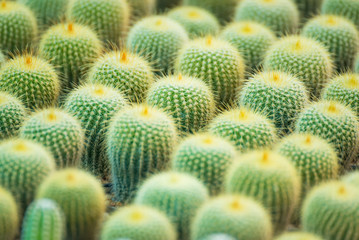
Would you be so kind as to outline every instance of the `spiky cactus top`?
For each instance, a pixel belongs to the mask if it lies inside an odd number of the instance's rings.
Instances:
[[[27,114],[26,110],[22,103],[18,99],[11,95],[5,92],[0,92],[0,140],[14,136],[18,134],[18,131],[23,123]]]
[[[18,210],[15,200],[11,194],[6,190],[2,187],[0,187],[0,222],[1,226],[0,231],[0,238],[5,240],[13,240],[15,237],[17,233],[19,225],[19,221]]]
[[[181,131],[189,133],[197,132],[197,131],[206,126],[213,116],[215,111],[215,101],[211,90],[203,81],[192,77],[183,76],[181,75],[166,77],[159,80],[151,86],[147,94],[147,98],[146,100],[149,105],[163,109],[171,115],[176,121],[178,127]]]
[[[1,34],[0,43],[0,48],[5,51],[9,53],[14,53],[17,51],[23,51],[30,47],[37,36],[37,24],[36,19],[33,13],[29,8],[24,5],[20,3],[8,1],[1,1],[0,6],[0,30]]]
[[[52,109],[46,109],[33,114],[24,123],[20,130],[20,136],[24,138],[33,140],[46,146],[52,154],[54,156],[57,166],[61,168],[69,166],[78,166],[84,149],[84,132],[81,127],[80,122],[71,115],[63,110],[50,108]]]
[[[263,24],[267,26],[273,30],[277,35],[282,35],[294,33],[297,29],[299,24],[299,13],[297,7],[293,1],[283,0],[244,0],[239,2],[236,11],[235,16],[235,20],[238,21],[249,20],[258,22]]]
[[[218,21],[215,16],[214,16],[209,12],[204,9],[196,7],[186,6],[183,6],[173,9],[168,13],[168,17],[178,22],[185,28],[188,33],[190,38],[194,38],[209,35],[216,35],[219,31],[220,26]]]
[[[101,50],[101,42],[93,31],[89,28],[78,24],[68,23],[62,23],[49,28],[44,34],[41,39],[39,47],[39,55],[48,60],[55,66],[56,66],[63,76],[62,88],[65,90],[71,89],[79,84],[80,79],[84,73],[88,65],[94,61],[99,55]]]
[[[359,33],[354,24],[345,18],[343,17],[332,15],[322,15],[314,18],[307,22],[302,31],[302,35],[312,38],[322,43],[329,51],[332,55],[337,70],[341,71],[352,70],[354,62],[356,56],[359,51]]]
[[[70,169],[58,171],[46,179],[41,185],[37,193],[37,198],[47,198],[56,202],[63,211],[65,217],[66,227],[66,239],[71,240],[92,240],[97,239],[98,231],[104,215],[106,205],[105,200],[106,200],[104,191],[100,183],[96,178],[88,173],[81,170],[68,168]]]
[[[0,68],[0,90],[8,92],[19,98],[24,103],[27,108],[36,109],[50,107],[55,105],[60,92],[60,81],[54,67],[46,61],[40,58],[29,55],[23,55],[10,60]]]
[[[323,237],[323,239],[330,240],[352,240],[359,239],[359,220],[358,216],[359,212],[359,189],[355,186],[343,182],[335,181],[336,182],[331,182],[320,185],[313,189],[306,199],[302,211],[302,226],[305,231],[311,232]]]
[[[91,84],[87,84],[70,93],[65,101],[64,108],[70,113],[80,120],[82,128],[85,130],[85,147],[81,162],[82,167],[98,176],[104,177],[107,175],[109,168],[108,160],[105,153],[105,146],[104,141],[106,132],[111,118],[121,109],[127,104],[122,94],[118,91],[112,88],[97,84],[95,85]]]
[[[153,64],[153,68],[159,73],[170,73],[174,70],[174,65],[178,52],[183,45],[189,39],[186,30],[177,22],[165,16],[152,16],[144,18],[135,24],[131,29],[128,35],[127,44],[128,49],[140,54],[148,59]]]
[[[342,164],[345,167],[351,164],[352,160],[358,149],[359,134],[358,133],[359,125],[356,114],[349,108],[335,101],[329,101],[323,100],[318,102],[317,102],[310,105],[300,114],[296,123],[296,131],[302,133],[309,133],[321,137],[331,143],[335,147]]]
[[[287,72],[292,74],[305,83],[306,87],[314,97],[318,97],[320,91],[331,75],[333,70],[333,66],[332,61],[328,52],[322,45],[314,40],[305,37],[297,36],[289,36],[283,38],[275,43],[267,52],[264,62],[264,69],[268,71],[273,70],[277,70]]]
[[[292,129],[292,126],[297,116],[309,102],[309,97],[305,85],[296,78],[289,74],[273,71],[275,72],[263,72],[253,76],[244,86],[241,91],[240,97],[238,100],[238,105],[259,111],[275,122],[277,128],[282,131],[286,132]]]
[[[242,195],[226,195],[214,198],[208,201],[198,210],[192,226],[191,240],[201,240],[205,237],[212,234],[223,233],[228,235],[236,239],[255,240],[268,240],[272,239],[272,226],[270,218],[267,212],[262,205],[252,199]]]
[[[263,115],[248,109],[243,108],[241,109],[233,109],[222,114],[218,116],[209,124],[208,128],[209,132],[213,134],[224,138],[228,140],[233,143],[236,147],[238,151],[245,151],[263,148],[267,148],[271,146],[277,139],[277,132],[274,124],[267,118]]]
[[[103,56],[95,62],[89,72],[87,81],[91,83],[108,85],[118,89],[127,96],[130,102],[142,102],[149,87],[154,82],[154,76],[150,64],[143,58],[135,54],[124,51],[119,52],[115,51],[116,52],[111,52]]]
[[[277,240],[323,240],[322,238],[316,235],[310,233],[302,232],[289,232],[281,235],[274,239]]]
[[[196,77],[201,79],[209,85],[215,95],[216,100],[220,103],[225,105],[233,102],[238,92],[238,89],[244,77],[245,66],[244,61],[236,48],[226,41],[214,38],[211,36],[208,37],[192,40],[182,48],[177,59],[176,70],[186,75]]]
[[[177,140],[177,134],[176,127],[173,120],[166,114],[162,111],[145,105],[136,105],[119,111],[112,119],[109,128],[106,141],[108,155],[111,167],[113,184],[116,200],[124,202],[130,201],[137,189],[139,183],[149,175],[154,173],[167,167],[172,152]]]
[[[340,75],[336,77],[329,82],[324,89],[322,93],[322,98],[326,100],[334,100],[342,103],[351,107],[359,118],[359,73],[357,74],[345,73],[347,74]]]
[[[359,27],[359,2],[356,0],[323,0],[322,7],[322,14],[331,14],[343,16],[349,19]]]
[[[221,34],[221,38],[228,41],[236,47],[243,57],[249,70],[255,71],[255,70],[259,69],[264,59],[265,54],[269,47],[275,42],[276,38],[275,34],[267,27],[265,25],[251,21],[245,21],[241,22],[237,22],[230,24],[224,28]]]
[[[69,19],[79,23],[85,24],[89,26],[94,29],[102,41],[112,43],[118,45],[120,42],[120,38],[124,36],[124,32],[127,31],[128,26],[129,22],[130,13],[130,9],[126,0],[71,0],[68,9],[68,15]]]

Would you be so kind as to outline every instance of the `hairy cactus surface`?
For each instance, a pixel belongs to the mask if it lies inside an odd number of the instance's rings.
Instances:
[[[355,0],[323,0],[321,12],[323,14],[332,14],[346,17],[354,23],[355,23],[358,28],[359,26],[359,2]]]
[[[19,225],[19,221],[18,210],[15,200],[11,193],[4,189],[5,188],[0,187],[0,222],[1,226],[0,231],[0,238],[6,240],[4,239],[8,239],[10,240],[14,239],[17,233]]]
[[[340,179],[345,182],[353,185],[357,187],[359,186],[359,172],[357,171],[353,172],[352,172],[345,175]]]

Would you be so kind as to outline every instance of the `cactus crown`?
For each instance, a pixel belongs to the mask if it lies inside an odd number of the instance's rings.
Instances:
[[[355,90],[359,90],[359,74],[352,74],[348,73],[350,74],[345,74],[341,76],[343,82],[345,87]]]

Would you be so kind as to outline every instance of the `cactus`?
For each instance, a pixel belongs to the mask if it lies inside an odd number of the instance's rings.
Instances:
[[[80,81],[80,79],[87,70],[87,66],[91,63],[99,56],[101,49],[101,42],[93,31],[89,27],[71,23],[63,23],[51,27],[43,35],[39,45],[39,55],[44,58],[50,61],[54,66],[58,66],[58,70],[63,76],[63,80],[62,87],[64,91],[71,89],[78,85]]]
[[[332,14],[336,15],[343,16],[352,21],[358,28],[359,26],[359,5],[358,1],[354,0],[323,0],[322,6],[321,10],[322,14]]]
[[[168,12],[168,17],[178,22],[185,28],[188,33],[190,38],[194,38],[201,37],[208,35],[215,35],[219,32],[220,26],[218,21],[214,15],[204,9],[196,7],[186,6],[182,6],[173,9]]]
[[[292,74],[305,83],[313,98],[318,97],[321,90],[324,85],[331,76],[333,69],[332,61],[328,52],[322,45],[314,40],[300,36],[289,36],[283,38],[275,43],[267,52],[264,62],[264,69],[267,71],[274,71],[278,70]]]
[[[210,235],[209,235],[200,239],[201,240],[235,240],[237,239],[229,235],[225,234],[212,234]]]
[[[354,67],[354,71],[355,73],[359,73],[359,54],[358,54],[355,61]]]
[[[196,132],[208,124],[214,115],[215,109],[215,101],[212,93],[209,87],[205,83],[198,79],[190,77],[179,75],[162,78],[152,85],[147,94],[147,104],[160,108],[171,114],[175,120],[180,131],[188,133]]]
[[[300,114],[296,123],[296,132],[303,133],[309,133],[321,137],[331,143],[336,149],[341,163],[344,167],[348,167],[355,156],[358,147],[359,135],[358,133],[359,125],[356,115],[350,108],[343,105],[338,102],[323,100],[318,102],[314,103],[309,106]]]
[[[174,152],[172,159],[172,168],[174,171],[185,172],[194,176],[201,180],[207,187],[211,195],[216,195],[221,192],[225,174],[228,168],[236,156],[236,149],[232,144],[225,139],[208,134],[196,134],[185,139],[177,148]]]
[[[44,60],[30,55],[25,55],[23,56],[18,56],[4,64],[0,70],[0,90],[5,91],[19,98],[24,103],[27,108],[36,109],[50,107],[55,105],[60,92],[60,81],[53,66]]]
[[[250,196],[261,202],[271,214],[274,229],[276,234],[285,230],[297,205],[300,195],[300,189],[301,185],[300,178],[294,166],[289,162],[287,158],[275,152],[265,150],[263,151],[255,151],[244,154],[238,158],[241,160],[234,163],[227,174],[225,182],[225,191],[228,193],[238,193]]]
[[[148,58],[148,59],[152,64],[157,73],[170,73],[173,71],[175,60],[180,49],[188,39],[187,33],[181,25],[175,21],[165,16],[151,16],[142,19],[132,27],[128,35],[127,44],[128,49],[141,55]]]
[[[303,232],[287,232],[289,233],[285,233],[278,237],[274,239],[276,240],[305,240],[324,240],[320,237],[309,233]]]
[[[81,170],[69,168],[69,169],[58,171],[44,181],[38,190],[37,194],[37,198],[47,198],[55,201],[63,211],[66,223],[66,239],[71,240],[92,240],[97,239],[96,237],[105,212],[106,202],[105,194],[100,183],[95,177]]]
[[[355,74],[345,73],[347,74],[340,75],[336,77],[329,82],[324,89],[322,93],[322,99],[327,100],[332,100],[340,102],[351,107],[359,118],[359,74]]]
[[[137,20],[150,15],[153,14],[154,11],[156,7],[156,4],[157,0],[129,0],[128,3],[130,4],[131,12],[133,15],[134,20]]]
[[[262,24],[251,21],[244,21],[242,22],[237,22],[230,24],[223,29],[221,33],[220,37],[234,45],[244,58],[246,64],[249,69],[248,70],[254,71],[260,68],[263,61],[266,52],[269,48],[276,40],[276,36],[269,28]]]
[[[330,182],[318,186],[314,189],[311,192],[305,200],[302,212],[302,220],[303,230],[314,233],[322,237],[327,240],[352,240],[359,239],[359,218],[357,217],[359,213],[359,189],[347,183],[341,182]]]
[[[35,196],[35,192],[44,179],[51,174],[55,169],[55,161],[51,154],[41,145],[32,141],[20,139],[9,139],[0,143],[0,185],[9,190],[13,195],[18,205],[20,214],[22,214]]]
[[[298,28],[299,24],[299,13],[297,7],[293,1],[283,0],[244,0],[239,2],[237,7],[235,11],[235,21],[239,21],[248,20],[258,22],[263,24],[267,26],[279,36],[287,34],[291,34],[296,32]]]
[[[224,233],[236,239],[255,240],[268,240],[272,239],[272,225],[267,211],[258,203],[250,198],[238,195],[226,195],[211,199],[198,210],[192,226],[192,240],[198,240],[211,234]]]
[[[263,148],[267,148],[271,146],[277,139],[277,135],[276,131],[275,126],[271,121],[264,116],[256,112],[244,108],[240,109],[233,109],[222,114],[218,116],[209,124],[208,128],[209,132],[217,136],[223,137],[228,140],[236,146],[237,150],[242,152],[252,150]]]
[[[44,0],[16,0],[19,2],[29,7],[34,13],[36,17],[39,24],[39,29],[44,29],[53,24],[55,24],[59,22],[64,17],[67,5],[68,5],[69,0],[50,0],[52,1]]]
[[[119,209],[106,221],[102,230],[101,236],[101,240],[116,240],[120,239],[143,240],[143,239],[150,240],[176,240],[176,233],[174,228],[171,224],[167,217],[162,213],[155,209],[149,207],[143,206],[134,205],[130,205]]]
[[[153,207],[165,213],[177,228],[178,239],[184,240],[189,239],[190,233],[190,224],[197,210],[208,198],[208,193],[206,187],[196,178],[184,173],[170,172],[164,172],[147,179],[139,189],[136,195],[135,203]]]
[[[116,45],[120,44],[120,40],[123,36],[128,27],[130,14],[130,9],[126,0],[74,0],[70,2],[68,9],[68,17],[72,20],[79,23],[87,25],[96,31],[96,32],[102,41],[111,43]]]
[[[302,20],[305,21],[309,18],[310,18],[316,15],[320,12],[321,5],[323,1],[324,0],[294,0],[301,14]]]
[[[106,54],[95,62],[89,72],[87,82],[91,83],[108,85],[118,89],[127,96],[130,102],[142,102],[149,87],[154,82],[154,74],[152,73],[152,69],[150,65],[146,60],[139,56],[125,51],[119,52],[116,51]]]
[[[66,110],[80,120],[82,128],[85,130],[85,147],[81,162],[84,169],[90,171],[94,174],[103,178],[107,175],[109,169],[108,160],[106,156],[104,143],[106,132],[110,119],[114,116],[116,112],[123,108],[127,104],[124,98],[120,92],[112,88],[100,85],[87,84],[70,93],[67,97],[64,107]]]
[[[49,109],[46,109],[33,114],[24,123],[20,130],[20,136],[26,139],[30,139],[42,144],[52,153],[59,168],[70,166],[78,166],[84,149],[84,134],[79,121],[65,111],[58,109],[53,108]]]
[[[218,39],[208,36],[208,37],[192,40],[181,49],[176,64],[176,70],[183,74],[199,78],[201,79],[209,85],[215,95],[215,100],[224,105],[232,103],[234,100],[244,77],[245,66],[244,61],[236,48],[226,41]]]
[[[135,105],[119,112],[112,118],[106,139],[107,152],[111,168],[111,173],[114,186],[115,201],[128,202],[133,196],[138,187],[138,184],[147,176],[159,170],[166,168],[170,159],[170,156],[177,141],[177,134],[176,127],[172,119],[160,110],[143,105]]]
[[[0,40],[0,48],[10,54],[19,51],[21,52],[26,50],[30,45],[34,43],[36,37],[38,29],[36,19],[34,15],[30,9],[24,5],[20,3],[2,0],[0,4],[0,31],[2,36]]]
[[[0,140],[18,135],[18,131],[23,123],[27,114],[25,108],[21,102],[16,98],[9,94],[5,92],[0,92]]]
[[[296,78],[286,73],[274,71],[275,72],[263,72],[253,76],[245,85],[242,89],[238,103],[241,107],[245,107],[259,111],[275,122],[277,128],[285,132],[292,130],[293,124],[298,115],[309,102],[309,97],[304,84]]]
[[[331,15],[322,15],[314,18],[307,22],[302,31],[302,35],[307,37],[312,38],[322,43],[326,47],[333,57],[334,62],[337,70],[341,71],[352,70],[354,62],[356,56],[359,51],[359,33],[354,24],[345,18],[343,17]]]
[[[33,202],[27,209],[23,223],[22,231],[21,236],[21,240],[49,240],[47,239],[56,240],[62,240],[64,235],[64,229],[65,225],[64,218],[62,211],[57,204],[53,201],[49,199],[40,199]]]
[[[345,175],[341,178],[342,181],[353,185],[356,187],[358,187],[359,185],[359,172],[357,171],[353,172],[352,172]]]
[[[17,206],[15,200],[11,194],[6,190],[4,188],[0,187],[0,226],[1,224],[0,233],[0,238],[6,240],[13,240],[15,237],[17,233],[19,225],[19,219]]]

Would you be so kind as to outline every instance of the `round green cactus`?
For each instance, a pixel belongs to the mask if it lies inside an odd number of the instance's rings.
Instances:
[[[166,114],[160,110],[144,105],[136,105],[118,112],[112,119],[109,128],[106,140],[107,152],[110,163],[115,197],[115,201],[128,202],[133,196],[138,187],[138,184],[149,175],[155,172],[166,168],[170,159],[173,149],[177,141],[177,133],[174,121]]]
[[[296,123],[296,132],[303,133],[310,133],[325,139],[335,147],[342,165],[346,167],[350,165],[358,149],[359,133],[358,135],[359,124],[356,115],[351,109],[335,101],[322,100],[309,106],[300,114]]]
[[[244,0],[239,2],[237,7],[235,11],[235,21],[239,21],[248,20],[258,22],[263,24],[267,26],[278,35],[282,35],[294,33],[297,31],[299,24],[299,13],[297,7],[293,1],[283,0]]]
[[[66,227],[66,239],[71,240],[92,240],[97,239],[98,231],[104,216],[106,205],[106,197],[101,185],[95,177],[81,170],[73,169],[70,168],[65,170],[61,170],[48,177],[41,185],[37,193],[37,198],[47,198],[55,201],[63,211],[65,217]]]
[[[44,58],[50,61],[53,65],[58,67],[59,72],[63,75],[63,81],[62,86],[63,90],[71,89],[78,85],[81,78],[87,69],[87,66],[91,63],[100,55],[101,47],[101,42],[93,31],[89,27],[71,23],[62,23],[49,28],[43,35],[39,45],[39,55]]]
[[[359,172],[357,171],[353,172],[347,174],[343,176],[341,180],[344,182],[351,184],[357,187],[359,186]]]
[[[233,109],[222,114],[218,116],[209,124],[208,128],[209,132],[217,136],[223,137],[228,140],[236,146],[237,150],[243,152],[243,151],[254,150],[262,148],[267,148],[271,146],[277,139],[277,132],[274,124],[267,118],[265,116],[251,110],[243,108],[239,109]]]
[[[185,172],[194,176],[201,180],[207,187],[211,195],[216,195],[221,192],[225,174],[226,174],[228,168],[236,156],[236,149],[231,143],[224,139],[210,134],[197,134],[187,138],[178,146],[173,155],[172,160],[172,168],[174,171]]]
[[[204,202],[208,200],[208,193],[206,187],[199,180],[194,177],[184,173],[172,172],[165,172],[153,176],[145,181],[139,189],[136,195],[135,202],[137,204],[145,205],[153,207],[165,213],[177,228],[178,239],[184,240],[189,239],[190,233],[190,224],[197,210]]]
[[[359,27],[359,2],[356,0],[323,0],[322,8],[321,10],[322,14],[332,14],[336,15],[343,16],[349,19]]]
[[[27,108],[36,109],[50,107],[55,105],[60,92],[60,81],[54,67],[43,59],[28,55],[23,55],[10,60],[1,67],[0,72],[0,90],[5,91],[19,98],[24,103]]]
[[[82,128],[85,130],[85,146],[84,153],[81,160],[81,164],[84,169],[90,171],[94,174],[103,178],[107,175],[109,169],[108,162],[105,151],[105,146],[104,141],[109,122],[114,115],[127,104],[124,98],[120,92],[112,88],[100,85],[87,84],[70,93],[67,97],[63,108],[80,120]]]
[[[314,18],[307,22],[302,31],[302,35],[312,38],[320,42],[327,47],[328,51],[332,54],[335,65],[338,70],[341,71],[351,70],[353,68],[354,62],[356,56],[359,51],[359,33],[354,24],[345,18],[343,17],[331,15],[322,15]]]
[[[243,57],[249,70],[254,71],[260,68],[265,56],[266,52],[269,48],[276,40],[276,36],[269,28],[262,24],[251,21],[244,21],[242,22],[237,22],[230,24],[224,28],[221,33],[220,37],[234,45]]]
[[[244,196],[236,195],[227,195],[218,197],[212,199],[206,203],[198,210],[192,226],[192,240],[199,240],[211,234],[224,233],[236,239],[257,240],[268,240],[272,239],[272,225],[270,219],[270,217],[265,209],[258,203],[251,198],[248,198]]]
[[[55,169],[55,161],[51,154],[41,145],[31,141],[20,139],[9,139],[0,143],[0,185],[9,190],[13,195],[19,207],[19,212],[22,214],[34,198],[36,190],[45,178],[51,174]]]
[[[130,205],[119,209],[106,221],[103,227],[101,235],[101,240],[116,240],[120,239],[143,240],[143,239],[150,240],[177,240],[176,233],[174,228],[167,217],[162,213],[155,209],[149,207],[143,206],[134,205]]]
[[[23,123],[27,114],[26,110],[22,103],[18,99],[11,95],[5,92],[0,92],[0,140],[18,135],[18,131]]]
[[[23,52],[34,43],[36,37],[38,29],[36,19],[33,13],[29,8],[24,5],[20,3],[8,1],[1,1],[0,6],[0,31],[2,36],[0,40],[0,48],[5,51],[9,53],[14,53],[17,51]]]
[[[241,91],[240,97],[238,100],[238,104],[242,107],[244,107],[259,111],[275,122],[277,128],[284,132],[292,130],[293,124],[297,116],[309,102],[309,97],[304,84],[296,78],[288,74],[275,71],[273,72],[263,72],[253,76],[244,86]]]
[[[238,193],[250,196],[261,202],[271,214],[271,218],[273,223],[274,229],[277,234],[285,230],[299,201],[301,182],[300,178],[294,166],[290,163],[286,157],[274,152],[263,150],[265,151],[253,151],[240,156],[240,161],[235,162],[230,169],[226,177],[225,186],[226,193]]]
[[[320,10],[323,0],[294,0],[301,14],[302,20],[305,21],[309,18],[310,18],[316,15],[320,12]]]
[[[127,44],[128,49],[141,55],[147,58],[152,64],[157,73],[169,73],[173,72],[175,60],[180,49],[188,39],[187,31],[177,22],[165,16],[152,16],[144,18],[135,24],[131,29],[128,35]]]
[[[0,222],[1,226],[0,231],[0,238],[5,240],[6,239],[12,240],[15,239],[18,230],[19,224],[19,219],[17,206],[15,200],[11,194],[6,190],[1,187],[0,188]]]
[[[302,212],[302,220],[303,230],[314,233],[322,237],[327,240],[352,240],[359,239],[359,218],[357,217],[359,213],[359,189],[347,183],[341,182],[329,182],[321,185],[312,190],[305,201]]]
[[[191,133],[196,132],[207,125],[214,115],[215,109],[215,101],[211,89],[201,80],[191,77],[183,76],[181,75],[162,78],[152,85],[147,94],[147,98],[146,100],[148,104],[162,109],[172,115],[175,120],[180,131],[187,133]]]
[[[332,100],[340,102],[351,107],[359,118],[359,74],[345,73],[347,74],[340,75],[336,77],[329,82],[324,89],[322,93],[322,99],[327,100]]]
[[[200,239],[201,240],[235,240],[237,239],[229,235],[225,234],[212,234],[210,235],[209,235]]]
[[[283,38],[275,43],[267,52],[264,62],[264,69],[267,71],[283,71],[292,74],[305,83],[308,90],[312,95],[312,97],[318,97],[319,94],[322,88],[331,76],[333,71],[333,64],[330,55],[324,46],[314,40],[300,36],[289,36]]]
[[[126,0],[71,0],[68,9],[68,17],[73,21],[87,25],[96,31],[96,32],[102,41],[111,43],[117,45],[121,42],[120,41],[128,27],[130,14],[130,9]]]
[[[133,14],[132,18],[134,18],[134,20],[140,19],[147,16],[152,15],[156,7],[156,4],[157,0],[129,0],[128,2],[130,5],[132,16]]]
[[[182,6],[173,9],[168,12],[168,17],[178,22],[185,28],[188,33],[190,38],[202,37],[208,35],[215,35],[219,32],[220,26],[218,21],[214,15],[204,9],[196,7],[188,6]]]
[[[310,233],[302,232],[287,232],[289,233],[285,233],[278,237],[274,239],[276,240],[324,240],[321,237],[314,235]]]
[[[28,6],[34,13],[36,17],[39,24],[39,29],[44,29],[51,25],[55,23],[58,23],[64,17],[67,5],[68,5],[69,0],[50,0],[52,1],[44,0],[16,0],[19,2],[23,4]]]
[[[57,204],[53,201],[49,199],[40,199],[35,201],[30,205],[26,211],[25,217],[23,221],[22,231],[21,236],[21,240],[44,240],[48,239],[55,240],[62,240],[64,236],[64,229],[65,225],[64,218],[62,211]]]
[[[79,166],[84,147],[84,132],[82,129],[79,121],[65,111],[58,109],[52,108],[50,109],[46,109],[33,114],[30,118],[26,120],[20,130],[20,136],[26,139],[30,139],[42,144],[51,152],[55,159],[56,163],[59,168],[70,166]]]
[[[149,87],[154,82],[154,76],[150,64],[143,58],[137,55],[125,51],[119,52],[116,51],[106,54],[95,62],[89,72],[87,82],[91,83],[108,85],[118,89],[127,96],[130,102],[142,102]]]
[[[233,102],[239,90],[239,86],[240,86],[244,77],[245,66],[244,61],[236,48],[226,41],[218,39],[208,36],[208,37],[192,40],[181,49],[176,64],[176,70],[182,74],[200,78],[210,86],[215,96],[215,100],[224,105],[229,104]]]
[[[237,0],[224,0],[220,1],[216,0],[184,0],[184,5],[187,5],[200,7],[205,9],[212,13],[224,24],[227,22],[231,21],[233,17],[235,8],[238,2]]]

